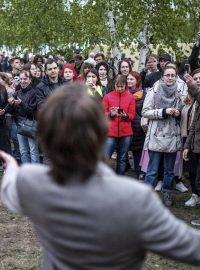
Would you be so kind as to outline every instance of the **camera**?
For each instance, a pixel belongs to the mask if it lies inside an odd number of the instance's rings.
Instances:
[[[118,115],[119,114],[123,113],[123,109],[122,108],[118,108],[117,113],[118,111]]]

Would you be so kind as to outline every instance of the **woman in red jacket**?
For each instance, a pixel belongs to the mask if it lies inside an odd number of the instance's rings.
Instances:
[[[131,95],[127,89],[127,81],[126,76],[122,75],[117,75],[115,82],[115,90],[105,95],[103,99],[103,104],[105,108],[106,113],[110,120],[110,124],[107,141],[106,142],[105,149],[106,155],[110,158],[115,150],[117,151],[117,164],[116,173],[123,175],[125,172],[126,166],[127,154],[132,140],[133,130],[132,132],[131,122],[135,115],[135,99],[133,95]]]

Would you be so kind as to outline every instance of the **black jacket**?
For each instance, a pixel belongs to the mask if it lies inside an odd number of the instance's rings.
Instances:
[[[31,83],[27,88],[23,89],[21,87],[18,91],[14,92],[16,93],[12,96],[17,99],[17,98],[21,99],[21,103],[18,105],[9,105],[7,111],[8,112],[13,113],[16,120],[18,122],[27,118],[31,120],[36,118],[37,105],[36,100],[36,94],[35,89],[33,89]]]
[[[192,50],[191,54],[189,58],[189,62],[191,67],[191,72],[200,67],[199,58],[200,46],[193,45],[195,46],[192,49]]]
[[[0,109],[5,109],[6,112],[6,108],[9,106],[7,106],[8,102],[8,97],[7,92],[5,88],[1,86],[0,89]],[[5,123],[5,115],[6,114],[0,116],[0,125],[4,125]]]
[[[200,154],[200,91],[197,86],[193,85],[189,85],[188,90],[188,91],[197,101],[194,118],[189,131],[189,134],[184,145],[184,149],[189,149],[196,153]]]
[[[48,96],[50,96],[53,91],[57,88],[63,85],[64,83],[64,82],[63,78],[59,77],[58,78],[58,83],[56,84],[52,83],[49,79],[48,76],[47,76],[42,79],[42,80],[36,87],[36,96],[38,109],[41,106]]]
[[[154,72],[150,74],[145,77],[144,85],[145,91],[146,89],[147,88],[152,88],[155,82],[159,80],[161,77],[161,72],[159,71],[155,72]]]
[[[141,119],[142,115],[141,115],[144,99],[144,92],[143,94],[140,98],[136,97],[136,111],[135,116],[131,123],[133,131],[133,138],[131,146],[131,150],[134,151],[138,151],[143,149],[144,142],[145,138],[145,134],[141,126]],[[135,93],[137,93],[136,91]]]

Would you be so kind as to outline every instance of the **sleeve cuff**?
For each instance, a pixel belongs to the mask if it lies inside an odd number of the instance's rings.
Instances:
[[[162,113],[162,117],[165,118],[167,118],[166,109],[163,109]]]
[[[130,115],[126,114],[127,115],[122,117],[127,120],[129,117],[129,116]]]

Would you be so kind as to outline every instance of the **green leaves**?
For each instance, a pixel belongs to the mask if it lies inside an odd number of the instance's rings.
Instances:
[[[19,46],[37,51],[43,46],[47,46],[54,51],[58,48],[66,50],[76,47],[91,47],[97,44],[110,43],[111,39],[109,31],[107,13],[110,9],[114,12],[116,23],[116,40],[117,44],[123,44],[127,47],[131,46],[132,40],[139,41],[138,35],[145,27],[154,45],[159,44],[179,52],[178,42],[188,43],[192,42],[195,34],[199,29],[200,15],[200,9],[199,0],[119,0],[95,0],[73,0],[75,1],[67,0],[0,0],[0,23],[1,27],[0,46],[5,45],[11,48],[15,48]]]

